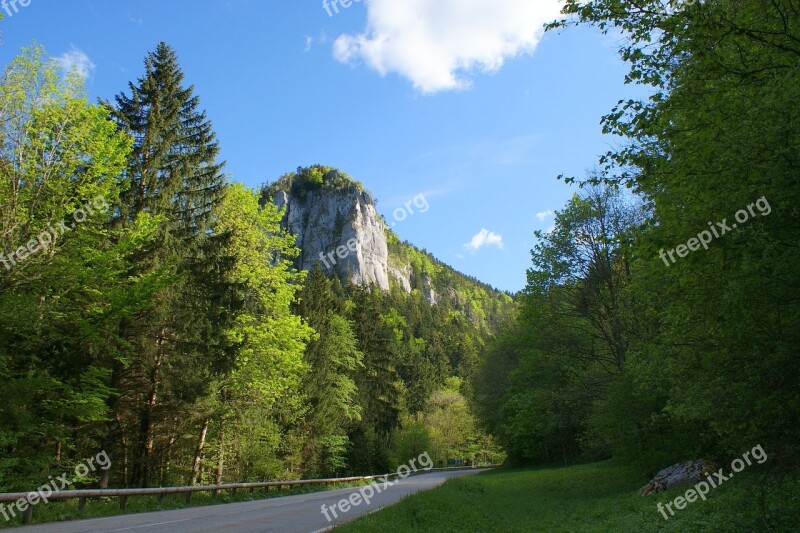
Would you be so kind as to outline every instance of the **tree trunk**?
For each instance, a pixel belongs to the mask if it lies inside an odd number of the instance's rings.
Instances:
[[[162,485],[169,484],[171,467],[172,449],[176,439],[175,429],[179,427],[179,421],[177,416],[173,418],[172,428],[165,453],[165,458],[163,462],[163,472],[161,476],[161,481]]]
[[[193,463],[189,485],[192,486],[196,483],[200,469],[207,433],[209,423],[209,419],[207,417],[203,423]]]
[[[119,400],[120,394],[110,394],[106,399],[108,410],[113,416],[106,425],[106,433],[103,439],[102,448],[106,453],[111,461],[107,468],[101,470],[99,482],[99,487],[104,489],[108,487],[110,480],[111,468],[115,461],[114,456],[115,449],[120,443],[122,446],[121,455],[123,458],[123,464],[125,467],[122,472],[122,482],[126,487],[128,482],[127,471],[127,447],[121,419],[119,411]],[[114,392],[121,393],[122,383],[123,366],[119,361],[115,360],[113,365],[110,383],[110,387]]]
[[[216,484],[221,486],[223,478],[224,462],[225,440],[225,420],[223,416],[220,420],[220,436],[218,460],[217,466],[216,477]]]
[[[153,422],[153,413],[157,404],[158,390],[161,361],[161,356],[159,355],[156,360],[150,376],[150,389],[140,420],[139,438],[140,442],[140,448],[138,460],[135,469],[137,472],[134,476],[138,484],[142,487],[147,487],[149,483],[150,469],[150,461],[154,445]]]

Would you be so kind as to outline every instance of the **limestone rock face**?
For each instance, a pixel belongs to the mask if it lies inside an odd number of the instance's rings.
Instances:
[[[412,289],[411,284],[411,276],[412,274],[410,265],[402,265],[398,266],[389,266],[389,273],[398,283],[403,290],[407,293],[411,293]]]
[[[317,261],[328,273],[335,273],[342,279],[350,279],[353,283],[375,286],[383,290],[389,290],[388,249],[384,221],[377,212],[373,201],[368,192],[364,191],[323,189],[309,192],[303,198],[295,197],[283,191],[276,193],[273,199],[278,208],[286,207],[283,225],[297,237],[297,244],[301,251],[298,267],[309,271]]]
[[[433,286],[431,278],[427,275],[423,275],[422,282],[423,280],[423,287],[424,295],[426,299],[430,305],[435,305],[437,301],[437,296]]]
[[[431,305],[456,313],[471,321],[480,331],[493,332],[500,325],[498,309],[505,315],[510,315],[515,304],[512,297],[455,270],[426,251],[400,239],[386,224],[385,219],[377,212],[376,203],[362,184],[339,170],[323,165],[313,165],[285,174],[273,183],[263,185],[259,199],[262,204],[273,203],[283,211],[282,227],[295,237],[300,254],[294,264],[299,270],[312,270],[316,264],[328,274],[357,285],[370,287],[386,292],[393,290],[421,296]]]

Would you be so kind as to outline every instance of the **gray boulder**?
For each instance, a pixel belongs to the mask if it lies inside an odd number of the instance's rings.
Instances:
[[[685,486],[693,485],[703,480],[718,470],[717,466],[710,462],[704,459],[699,459],[675,464],[664,469],[658,472],[655,477],[650,480],[649,483],[640,489],[639,493],[644,496],[655,493],[659,493],[670,489]]]

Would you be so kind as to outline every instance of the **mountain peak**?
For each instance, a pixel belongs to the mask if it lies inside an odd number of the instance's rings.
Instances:
[[[320,191],[356,194],[361,194],[366,192],[372,201],[371,194],[365,190],[364,185],[344,172],[330,166],[317,164],[307,167],[298,167],[296,171],[290,172],[284,175],[272,184],[266,186],[262,192],[266,194],[266,198],[273,198],[277,192],[284,192],[299,200],[305,200],[310,193]]]
[[[297,260],[297,268],[311,271],[316,263],[330,275],[335,275],[345,282],[376,287],[384,291],[398,290],[408,294],[417,292],[432,305],[441,304],[459,311],[483,328],[492,327],[485,323],[488,307],[503,308],[512,302],[510,297],[452,269],[429,254],[399,239],[387,226],[385,220],[377,211],[373,197],[362,184],[341,171],[321,164],[287,174],[262,189],[262,202],[272,202],[284,211],[282,226],[295,236],[301,252]]]
[[[336,274],[342,279],[357,284],[376,286],[385,291],[390,289],[388,266],[388,248],[385,222],[377,212],[373,198],[363,185],[337,169],[317,164],[285,175],[273,184],[265,186],[262,192],[262,202],[271,201],[284,210],[283,226],[297,238],[297,244],[301,251],[298,261],[298,268],[311,270],[316,262],[330,274]]]

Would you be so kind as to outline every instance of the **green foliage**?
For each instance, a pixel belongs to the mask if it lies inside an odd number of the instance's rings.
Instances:
[[[799,513],[792,500],[798,484],[782,481],[776,476],[743,475],[711,492],[706,500],[689,503],[666,521],[656,508],[658,502],[666,503],[686,492],[683,488],[648,497],[639,496],[635,490],[645,483],[630,467],[608,461],[599,463],[569,467],[528,470],[501,470],[449,480],[441,487],[411,496],[398,504],[340,527],[344,533],[391,530],[410,533],[420,531],[455,532],[468,531],[497,532],[518,531],[535,532],[570,531],[605,533],[610,531],[636,533],[644,531],[681,532],[696,531],[724,533],[731,531],[795,531]],[[754,495],[763,489],[774,504],[764,508]]]
[[[433,393],[427,401],[424,411],[414,416],[405,416],[402,428],[395,437],[397,456],[402,459],[417,457],[423,452],[428,452],[437,466],[444,466],[449,458],[465,460],[470,464],[493,462],[497,464],[505,460],[505,455],[493,441],[478,428],[469,402],[461,393],[462,380],[456,377],[446,379],[444,386]]]
[[[262,188],[261,197],[262,204],[271,201],[275,194],[280,191],[288,193],[302,201],[306,199],[309,194],[324,189],[331,192],[349,192],[360,194],[365,191],[362,184],[341,171],[325,165],[314,165],[309,167],[298,167],[297,171],[289,173],[283,176],[273,184],[267,185]]]
[[[426,294],[433,288],[438,305],[455,311],[473,322],[483,334],[491,334],[497,331],[501,324],[504,324],[514,307],[513,298],[508,294],[498,291],[492,287],[473,278],[458,272],[451,267],[441,262],[424,250],[420,250],[409,243],[400,241],[394,233],[387,229],[387,239],[391,266],[402,270],[409,268],[411,273],[410,285],[413,290]]]
[[[363,355],[364,368],[356,375],[356,382],[360,395],[359,402],[363,410],[363,424],[370,427],[372,431],[364,432],[366,436],[374,432],[377,439],[385,439],[397,426],[401,408],[402,384],[398,371],[399,343],[395,335],[394,324],[382,316],[382,311],[384,296],[380,291],[374,291],[360,287],[352,287],[351,292],[352,305],[348,315],[358,340],[358,349]]]
[[[116,227],[125,229],[144,213],[156,216],[160,222],[154,244],[137,250],[130,269],[132,275],[159,273],[168,281],[148,303],[147,310],[120,326],[132,349],[132,359],[114,368],[110,381],[120,394],[109,399],[110,416],[117,421],[108,426],[105,445],[115,457],[125,456],[131,463],[129,478],[117,481],[145,486],[152,484],[158,454],[165,454],[181,429],[175,417],[188,421],[187,410],[206,393],[213,377],[230,369],[239,347],[231,344],[225,332],[233,326],[244,300],[224,271],[235,259],[228,255],[227,234],[213,231],[214,214],[223,199],[226,183],[221,164],[216,161],[220,149],[212,127],[191,88],[184,86],[184,76],[174,51],[163,41],[145,59],[145,74],[129,86],[130,94],[118,94],[113,112],[120,129],[134,137],[133,148],[122,178],[126,185],[121,196]],[[160,434],[160,426],[173,428]]]
[[[610,436],[588,432],[590,419],[596,411],[604,409],[608,389],[621,378],[630,343],[629,257],[624,242],[627,235],[641,218],[639,208],[626,204],[618,191],[605,187],[574,196],[565,209],[556,214],[555,228],[551,233],[536,232],[538,241],[532,253],[533,267],[528,273],[528,285],[520,303],[520,313],[515,326],[506,334],[499,337],[484,360],[475,384],[483,421],[502,440],[514,461],[520,463],[561,461],[565,464],[584,455],[603,455]]]
[[[234,479],[264,479],[286,477],[287,464],[298,461],[289,454],[281,459],[281,451],[287,440],[284,436],[294,430],[307,412],[299,389],[309,370],[301,355],[313,332],[291,309],[302,275],[294,270],[291,263],[298,252],[293,237],[280,230],[281,215],[272,204],[259,209],[257,194],[237,184],[227,188],[225,197],[214,214],[213,234],[225,236],[221,257],[230,258],[225,274],[226,286],[235,287],[243,306],[238,309],[230,326],[224,333],[227,345],[236,347],[232,368],[217,381],[211,392],[210,405],[204,405],[200,421],[211,419],[213,432],[209,443],[218,466]],[[218,471],[217,480],[222,477],[223,471]]]
[[[592,23],[603,31],[620,30],[627,36],[620,53],[630,66],[627,81],[649,85],[652,95],[643,101],[623,101],[603,119],[603,130],[626,141],[600,158],[601,169],[580,184],[605,186],[573,200],[558,214],[556,231],[539,237],[519,320],[490,352],[475,383],[484,425],[501,438],[513,457],[527,462],[548,461],[549,455],[540,451],[550,443],[572,448],[565,459],[609,453],[648,473],[688,457],[724,458],[756,444],[776,451],[770,459],[775,470],[796,481],[800,436],[794,422],[800,415],[797,350],[800,321],[796,299],[800,271],[796,174],[800,164],[798,124],[800,14],[791,3],[744,1],[703,2],[664,12],[660,2],[629,3],[616,0],[567,0],[565,13],[573,15],[553,27]],[[623,185],[640,199],[645,210],[620,211],[613,195],[603,192]],[[709,231],[718,222],[736,227],[720,236]],[[761,520],[781,522],[792,514],[785,509]],[[696,237],[706,230],[711,242],[701,248]],[[507,391],[499,399],[492,397],[489,384]],[[764,496],[761,512],[777,503]],[[760,527],[750,515],[744,529]],[[689,254],[681,252],[680,243],[688,243]],[[668,253],[677,254],[677,261],[667,261]]]
[[[6,255],[62,222],[73,228],[26,259],[11,268],[0,268],[0,392],[6,400],[0,411],[0,485],[7,490],[26,490],[51,474],[58,473],[98,450],[97,425],[108,417],[106,401],[113,392],[107,383],[111,367],[127,357],[127,344],[119,334],[120,323],[143,309],[142,303],[160,283],[157,276],[127,276],[132,251],[149,243],[157,221],[150,216],[141,217],[123,232],[110,232],[109,214],[96,204],[115,205],[121,186],[117,178],[124,167],[131,143],[127,135],[117,132],[105,109],[88,103],[78,76],[63,76],[54,63],[47,61],[42,48],[27,49],[9,65],[0,85],[0,107],[5,114],[0,133],[0,242]],[[80,223],[74,214],[88,202],[98,208]]]
[[[305,360],[310,369],[301,388],[307,399],[309,409],[304,428],[305,442],[303,452],[303,470],[312,476],[329,477],[342,473],[346,467],[346,455],[349,442],[347,434],[353,425],[361,420],[362,409],[358,401],[358,391],[354,377],[363,367],[363,355],[357,347],[357,340],[351,323],[342,315],[344,303],[339,293],[338,280],[328,278],[318,267],[309,274],[306,283],[299,295],[297,311],[317,333],[317,337],[310,342],[305,352]]]
[[[785,425],[798,417],[797,383],[784,377],[800,373],[796,352],[800,319],[793,297],[800,274],[797,241],[798,218],[796,176],[800,155],[797,125],[800,65],[796,44],[800,34],[797,8],[786,2],[765,3],[753,1],[701,3],[650,24],[634,28],[641,18],[629,9],[606,10],[620,5],[610,0],[585,3],[568,2],[566,11],[578,13],[582,22],[628,29],[632,38],[622,51],[631,66],[630,78],[651,84],[657,92],[645,102],[624,102],[603,120],[607,131],[628,137],[629,147],[604,156],[602,177],[619,181],[639,192],[653,208],[653,223],[642,229],[637,241],[636,292],[643,304],[639,313],[653,322],[648,329],[652,336],[632,354],[633,371],[639,380],[665,382],[668,398],[652,415],[658,419],[669,418],[679,428],[702,427],[701,447],[711,453],[725,453],[758,442],[780,450],[782,463],[795,465],[800,451],[797,431]],[[656,257],[660,249],[669,249],[708,228],[708,221],[733,221],[734,213],[761,198],[770,204],[770,215],[759,216],[668,268]]]

